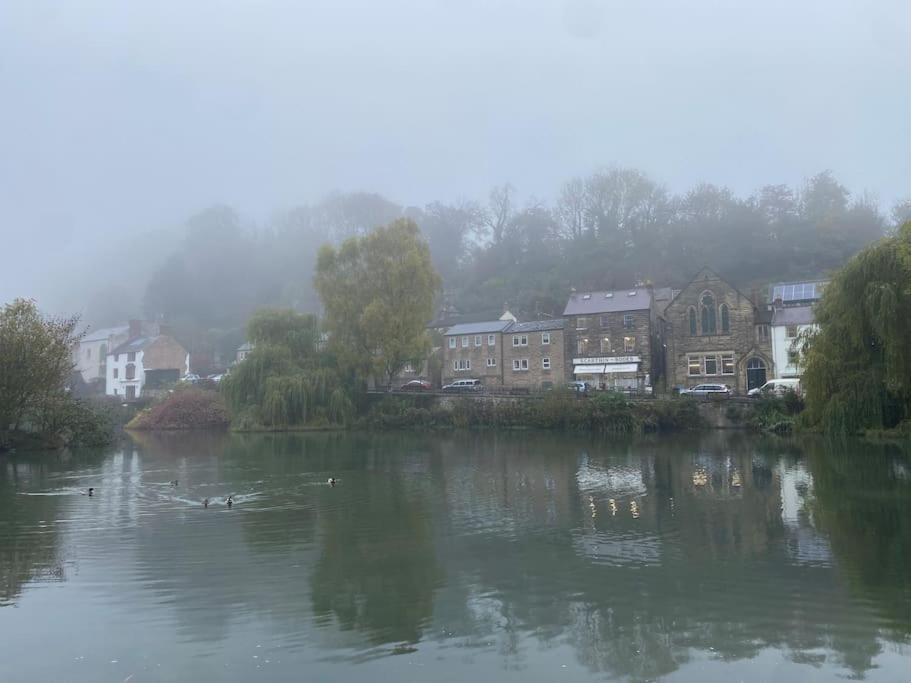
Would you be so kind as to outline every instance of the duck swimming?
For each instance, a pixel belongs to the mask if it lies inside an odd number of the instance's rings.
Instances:
[[[89,487],[88,490],[87,495],[91,497],[92,496],[93,496],[94,491],[94,487]]]
[[[327,482],[329,485],[334,487],[336,485],[337,481],[337,479],[333,477],[330,477]]]

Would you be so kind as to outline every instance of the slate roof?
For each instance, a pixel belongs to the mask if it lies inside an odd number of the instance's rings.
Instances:
[[[563,315],[588,315],[604,313],[644,310],[651,309],[652,293],[645,287],[634,287],[628,289],[608,291],[584,292],[572,293],[566,305]]]
[[[160,338],[160,334],[153,336],[142,336],[128,341],[122,344],[113,350],[108,352],[108,355],[135,352],[143,350],[149,346],[155,341]]]
[[[129,333],[129,327],[125,325],[113,327],[97,329],[89,332],[81,339],[81,342],[85,342],[106,341],[112,336]]]
[[[795,325],[807,325],[815,323],[815,317],[812,306],[793,306],[777,308],[773,311],[772,325],[778,326]]]
[[[565,328],[565,319],[549,319],[545,320],[513,323],[511,327],[506,331],[509,333],[528,333],[542,331],[561,330]]]
[[[427,327],[431,329],[438,329],[447,328],[461,324],[476,323],[485,322],[498,319],[503,311],[496,312],[488,311],[480,313],[461,314],[457,313],[441,316],[428,323]]]
[[[445,336],[450,336],[480,334],[488,333],[503,332],[513,323],[509,321],[494,320],[481,322],[458,324],[451,327],[446,331]]]

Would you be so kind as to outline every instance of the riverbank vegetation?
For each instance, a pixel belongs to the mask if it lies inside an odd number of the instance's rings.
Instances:
[[[68,390],[72,370],[71,349],[79,338],[77,317],[65,318],[43,316],[33,301],[18,299],[0,309],[0,451],[18,447],[35,448],[50,448],[62,446],[89,446],[107,443],[112,437],[112,425],[107,415],[88,402],[77,399]]]
[[[176,389],[165,398],[140,412],[126,425],[126,429],[143,431],[148,430],[226,429],[230,423],[223,397],[218,392],[192,387],[182,387]]]
[[[806,394],[807,408],[804,419],[808,426],[833,433],[852,434],[867,430],[892,430],[899,434],[911,432],[908,423],[911,418],[911,223],[906,223],[894,236],[883,239],[863,250],[836,274],[816,308],[819,331],[808,339],[804,354],[805,370],[802,382]]]
[[[605,393],[582,399],[570,392],[555,391],[540,399],[489,399],[462,398],[443,406],[428,398],[385,398],[374,404],[357,423],[360,427],[376,429],[476,428],[483,427],[555,429],[609,433],[666,432],[699,428],[703,424],[695,402],[684,399],[633,402],[618,394]]]

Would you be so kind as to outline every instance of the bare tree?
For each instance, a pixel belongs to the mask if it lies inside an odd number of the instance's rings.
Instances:
[[[493,243],[497,245],[501,244],[505,235],[507,227],[514,211],[513,205],[515,189],[510,183],[492,188],[489,197],[488,209],[485,214],[484,223]]]

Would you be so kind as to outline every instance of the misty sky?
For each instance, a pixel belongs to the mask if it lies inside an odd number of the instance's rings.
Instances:
[[[0,302],[19,296],[51,297],[74,263],[118,243],[124,236],[176,224],[214,202],[230,203],[251,221],[266,221],[273,211],[316,199],[332,189],[377,191],[404,205],[464,197],[483,198],[492,184],[511,181],[522,195],[552,199],[564,180],[609,164],[635,165],[678,192],[701,180],[727,185],[744,195],[767,181],[795,183],[826,167],[853,190],[872,190],[886,207],[911,192],[911,3],[906,0],[763,0],[759,2],[728,0],[217,0],[93,1],[6,0],[0,4]],[[128,278],[136,253],[111,261],[111,273]]]

